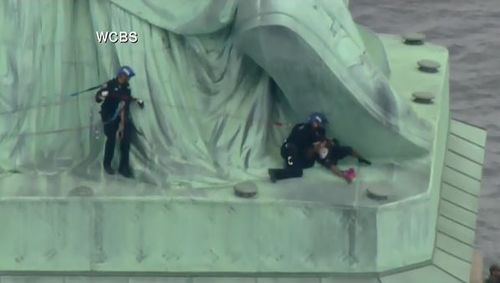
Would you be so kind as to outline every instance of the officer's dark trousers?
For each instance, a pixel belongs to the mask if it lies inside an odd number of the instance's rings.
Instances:
[[[296,146],[290,143],[284,143],[281,147],[281,155],[284,160],[285,164],[283,169],[274,169],[276,179],[279,180],[302,177],[303,173],[303,169],[309,168],[313,166],[315,161],[314,159],[308,160],[300,153]]]
[[[104,166],[110,166],[113,158],[116,141],[117,137],[116,136],[119,126],[119,118],[109,123],[104,123],[104,132],[107,138],[105,146],[104,160],[103,162]],[[119,169],[128,169],[129,163],[130,139],[130,127],[129,123],[125,123],[123,134],[123,137],[120,142],[120,162]]]

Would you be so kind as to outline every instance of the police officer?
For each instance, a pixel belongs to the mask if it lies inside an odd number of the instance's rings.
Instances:
[[[97,103],[102,103],[100,112],[104,128],[104,132],[107,138],[106,140],[104,158],[103,164],[105,172],[111,175],[115,173],[111,165],[113,158],[116,140],[118,139],[120,143],[120,162],[118,172],[122,175],[128,178],[132,178],[133,176],[129,163],[129,156],[131,132],[132,127],[130,117],[130,103],[137,100],[139,104],[143,108],[143,102],[132,97],[129,85],[129,79],[135,75],[134,71],[129,66],[124,66],[118,69],[117,76],[103,85],[96,94],[95,98]]]
[[[350,155],[358,158],[359,163],[372,164],[362,157],[350,147],[339,145],[337,140],[328,140],[325,135],[325,125],[329,123],[324,114],[316,112],[309,115],[308,122],[295,125],[290,134],[281,147],[281,155],[285,162],[285,169],[268,169],[270,180],[273,182],[284,179],[302,177],[304,169],[314,166],[316,160],[329,169],[335,174],[344,179],[349,183],[352,181],[343,171],[339,170],[336,166],[337,161]]]
[[[315,162],[317,151],[320,149],[319,144],[326,139],[324,126],[328,123],[325,115],[317,112],[310,115],[307,122],[298,124],[294,126],[291,132],[281,147],[281,155],[285,162],[285,169],[268,169],[269,176],[272,182],[284,179],[302,177],[303,173],[303,169],[309,168],[313,166]]]

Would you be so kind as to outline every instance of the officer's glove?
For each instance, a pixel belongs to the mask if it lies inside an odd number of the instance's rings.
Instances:
[[[323,147],[319,149],[319,156],[321,159],[325,159],[328,155],[329,150],[328,149],[327,147]]]
[[[101,102],[108,96],[109,92],[106,90],[102,91],[98,94],[98,95],[96,99],[97,102]]]

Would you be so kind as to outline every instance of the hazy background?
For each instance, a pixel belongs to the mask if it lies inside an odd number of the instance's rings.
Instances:
[[[425,33],[430,41],[446,46],[450,49],[451,61],[451,104],[453,117],[486,128],[488,132],[488,141],[478,224],[478,232],[476,241],[484,257],[484,265],[486,269],[492,262],[500,262],[500,175],[498,171],[500,163],[500,30],[500,0],[351,0],[351,10],[356,21],[366,25],[378,32],[387,33],[400,33],[415,31]]]

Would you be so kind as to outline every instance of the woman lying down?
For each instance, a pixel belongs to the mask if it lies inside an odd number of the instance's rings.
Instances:
[[[314,144],[315,150],[317,154],[317,161],[322,165],[328,169],[332,171],[332,173],[344,179],[350,184],[356,176],[356,171],[352,168],[345,170],[340,170],[337,166],[338,161],[347,157],[351,156],[358,159],[358,162],[362,164],[371,165],[371,162],[359,155],[352,147],[340,145],[337,140],[326,139],[325,141],[318,142]]]

